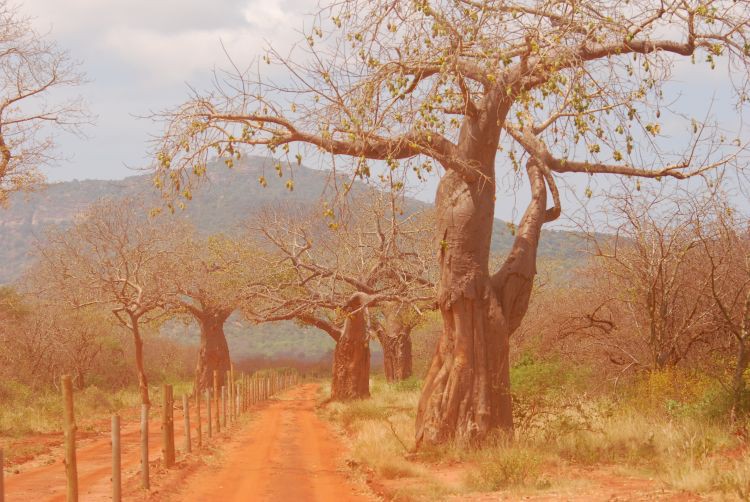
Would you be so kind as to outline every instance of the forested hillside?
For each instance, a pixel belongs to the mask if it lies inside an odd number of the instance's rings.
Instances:
[[[151,202],[155,207],[159,203],[157,191],[147,189],[152,185],[149,175],[138,175],[119,180],[88,180],[53,183],[34,193],[28,194],[15,193],[11,196],[9,206],[0,212],[0,284],[12,282],[22,272],[29,259],[34,240],[43,235],[45,227],[52,225],[66,225],[73,221],[74,217],[100,197],[141,197],[146,193],[152,193]],[[230,170],[222,166],[209,170],[212,178],[196,192],[194,198],[181,215],[192,222],[203,233],[230,232],[256,210],[268,204],[281,203],[315,204],[329,185],[329,173],[302,167],[294,170],[294,191],[287,190],[284,183],[275,179],[272,160],[258,157],[247,157]],[[571,232],[544,230],[538,254],[543,258],[572,259],[578,257],[581,244],[578,234]],[[505,222],[496,220],[493,232],[493,252],[501,253],[509,249],[512,237]],[[263,174],[270,180],[264,188],[258,182],[258,177]],[[420,206],[424,203],[412,200],[411,205]]]

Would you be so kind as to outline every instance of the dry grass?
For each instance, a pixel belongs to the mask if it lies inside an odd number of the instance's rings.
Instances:
[[[59,432],[62,427],[62,398],[60,393],[52,390],[37,391],[19,384],[7,385],[1,391],[3,405],[0,408],[0,436],[17,437],[32,434],[41,434]],[[81,391],[74,390],[74,407],[79,428],[85,430],[94,422],[126,409],[139,407],[140,397],[137,387],[110,391],[101,389],[95,386],[90,386]],[[175,382],[173,386],[176,405],[180,402],[182,393],[189,393],[192,388],[192,382]],[[150,397],[155,409],[161,401],[161,387],[152,387]]]
[[[419,395],[418,382],[390,385],[376,378],[372,384],[372,399],[347,403],[331,403],[324,410],[326,417],[343,427],[351,439],[354,460],[369,467],[382,480],[391,481],[396,500],[440,500],[451,495],[502,490],[505,495],[517,496],[561,489],[580,483],[581,479],[565,478],[566,471],[586,472],[584,468],[602,469],[614,476],[625,475],[654,480],[655,487],[712,495],[725,500],[750,500],[750,461],[743,456],[734,460],[726,453],[743,447],[725,424],[699,415],[675,414],[665,409],[653,393],[649,395],[647,404],[627,398],[614,403],[611,399],[557,393],[548,397],[542,417],[533,421],[534,426],[518,432],[512,443],[498,439],[479,449],[468,449],[455,444],[423,449],[414,455],[414,418]],[[458,469],[464,473],[456,480],[442,474]]]

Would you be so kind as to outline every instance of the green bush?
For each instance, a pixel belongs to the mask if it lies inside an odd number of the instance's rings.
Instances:
[[[591,380],[591,371],[586,366],[576,365],[561,361],[557,358],[542,359],[526,351],[510,369],[511,390],[515,396],[525,397],[530,396],[536,397],[568,391],[584,391]]]

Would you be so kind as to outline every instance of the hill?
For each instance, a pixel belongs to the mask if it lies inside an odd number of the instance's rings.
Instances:
[[[31,261],[30,253],[34,241],[43,236],[45,228],[51,225],[70,225],[78,214],[100,197],[144,197],[156,207],[159,200],[148,175],[138,175],[119,180],[88,180],[53,183],[34,193],[13,195],[8,208],[0,211],[0,284],[14,281]],[[256,210],[271,203],[311,204],[317,202],[330,182],[330,173],[303,167],[294,170],[295,189],[290,192],[278,178],[274,179],[273,160],[256,157],[247,157],[230,170],[219,164],[209,170],[211,180],[199,189],[185,211],[179,212],[177,216],[189,220],[203,233],[230,232]],[[227,326],[227,333],[234,353],[245,355],[301,355],[299,347],[304,344],[306,358],[316,359],[325,356],[333,347],[328,337],[316,331],[302,329],[290,323],[279,326],[262,326],[250,327],[233,319]],[[540,258],[566,262],[577,259],[580,254],[580,235],[572,232],[544,230],[539,251]],[[493,252],[500,254],[509,250],[513,237],[504,222],[496,220],[492,239]],[[174,328],[169,330],[173,336],[184,339],[184,328]],[[261,187],[257,180],[262,173],[270,180],[267,187]],[[427,204],[413,200],[408,203],[418,208]],[[190,327],[187,337],[192,340],[196,330]]]

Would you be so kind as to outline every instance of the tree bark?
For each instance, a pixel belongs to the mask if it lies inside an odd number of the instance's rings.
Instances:
[[[141,399],[141,404],[150,405],[148,387],[148,383],[143,360],[143,341],[140,332],[138,318],[131,317],[131,330],[133,335],[135,352],[136,367],[138,376]]]
[[[196,370],[195,385],[196,392],[212,387],[214,370],[218,371],[220,382],[222,386],[224,376],[231,366],[229,350],[223,327],[225,322],[229,315],[226,311],[208,311],[198,315],[194,314],[200,328],[200,346]]]
[[[555,210],[546,211],[547,191],[541,167],[533,160],[526,165],[531,184],[532,200],[518,228],[513,247],[501,269],[491,277],[488,270],[490,242],[494,217],[494,184],[491,179],[481,178],[472,182],[450,170],[441,180],[436,199],[440,274],[437,298],[444,324],[444,328],[425,381],[417,412],[416,433],[417,444],[440,444],[454,439],[460,442],[481,442],[491,431],[499,429],[511,434],[513,429],[512,404],[510,389],[509,338],[525,316],[536,270],[536,251],[542,224],[560,213]]]
[[[744,338],[738,339],[737,360],[733,378],[733,401],[731,414],[733,421],[738,417],[742,408],[746,388],[745,384],[744,375],[750,363],[750,354],[748,350],[747,344]]]
[[[76,386],[78,390],[84,390],[85,388],[85,379],[83,370],[79,367],[75,368],[76,374]]]
[[[412,376],[412,343],[410,335],[411,331],[411,327],[404,324],[399,315],[399,310],[386,312],[385,325],[381,325],[375,330],[383,350],[384,364],[384,373],[388,382],[393,382],[405,380]]]
[[[337,343],[334,351],[331,399],[341,401],[370,397],[369,388],[370,354],[365,317],[365,310],[366,306],[361,294],[354,294],[346,307],[347,316],[342,333]]]

